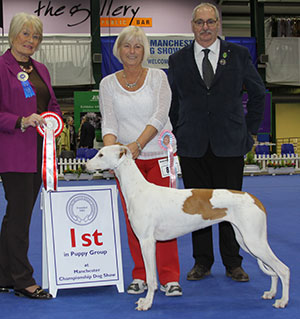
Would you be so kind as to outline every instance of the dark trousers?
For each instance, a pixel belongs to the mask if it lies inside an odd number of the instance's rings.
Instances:
[[[201,188],[218,189],[222,188],[236,190],[241,190],[242,186],[244,161],[243,157],[216,157],[209,148],[205,155],[200,158],[180,157],[180,161],[182,172],[183,180],[185,188]],[[219,247],[223,263],[226,268],[236,267],[241,266],[242,258],[239,254],[239,246],[235,238],[234,231],[230,223],[226,222],[219,223]],[[214,261],[212,232],[212,226],[199,230],[192,233],[193,255],[196,263],[203,265],[210,269]]]
[[[36,283],[32,276],[33,270],[27,256],[29,245],[29,231],[32,213],[36,199],[38,195],[41,184],[41,141],[39,141],[38,152],[38,166],[37,173],[20,173],[16,172],[2,173],[1,174],[5,195],[7,202],[6,212],[2,222],[0,237],[0,286],[12,286],[16,289],[20,289],[28,287]]]

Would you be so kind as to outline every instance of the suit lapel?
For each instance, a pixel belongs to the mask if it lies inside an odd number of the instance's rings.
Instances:
[[[8,67],[8,68],[15,76],[17,79],[17,74],[22,71],[18,63],[13,56],[10,51],[9,49],[4,55],[4,58]]]
[[[190,73],[191,74],[193,79],[195,79],[195,81],[199,81],[202,86],[206,87],[205,83],[202,78],[200,73],[195,59],[194,48],[194,41],[187,49],[188,54],[187,61],[191,61],[191,63],[189,63]]]
[[[222,75],[222,74],[226,67],[230,59],[230,51],[229,47],[228,42],[225,41],[220,39],[220,49],[219,58],[218,60],[216,72],[213,80],[212,85],[213,86],[216,80],[217,81]]]
[[[12,73],[17,78],[18,73],[22,71],[18,63],[13,56],[10,51],[9,49],[8,52],[7,50],[3,56],[7,64],[9,69]],[[40,76],[47,86],[48,88],[51,86],[51,82],[50,84],[48,78],[46,75],[44,71],[40,66],[41,65],[34,60],[30,58],[33,65],[36,70]]]
[[[230,61],[230,54],[229,43],[221,39],[220,40],[220,50],[217,67],[215,75],[212,82],[211,86],[215,86],[214,85],[216,82],[221,76],[227,65]],[[187,70],[190,75],[192,79],[198,82],[204,87],[206,88],[206,86],[203,79],[202,78],[197,66],[194,54],[194,41],[193,43],[186,47],[187,53],[187,57],[186,61],[190,61],[187,65]],[[185,61],[182,62],[185,63]]]

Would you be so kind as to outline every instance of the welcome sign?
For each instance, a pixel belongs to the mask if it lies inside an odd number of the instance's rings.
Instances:
[[[44,225],[43,240],[44,253],[43,264],[43,288],[49,287],[49,292],[55,297],[58,289],[110,285],[116,285],[119,292],[124,292],[122,263],[120,239],[116,185],[105,186],[63,187],[54,192],[47,192],[43,190],[42,196]]]

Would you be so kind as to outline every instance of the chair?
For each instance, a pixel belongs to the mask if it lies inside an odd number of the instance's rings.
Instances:
[[[294,148],[293,144],[288,144],[288,143],[286,144],[282,144],[281,147],[281,154],[284,155],[294,155]]]
[[[78,148],[76,154],[76,159],[82,159],[80,160],[87,158],[85,157],[87,149],[88,148]]]
[[[270,153],[269,146],[267,145],[257,145],[255,148],[255,153],[258,155],[269,155]]]
[[[270,135],[268,134],[258,134],[257,137],[257,141],[260,142],[270,142]]]
[[[72,151],[62,150],[60,156],[60,158],[73,159],[74,157],[74,152]]]
[[[85,154],[85,158],[87,159],[91,159],[92,158],[97,154],[98,150],[93,148],[89,149],[87,149]]]

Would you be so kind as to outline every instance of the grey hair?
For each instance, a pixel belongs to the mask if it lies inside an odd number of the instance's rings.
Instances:
[[[39,45],[42,41],[43,37],[43,25],[42,21],[38,17],[34,15],[21,12],[14,15],[10,23],[10,26],[8,36],[9,44],[11,48],[13,42],[21,31],[24,26],[28,25],[32,25],[34,32],[36,32],[39,36]]]
[[[201,3],[195,7],[192,13],[192,21],[194,21],[196,14],[197,10],[200,8],[205,7],[209,7],[213,9],[215,11],[216,19],[219,20],[220,16],[219,17],[219,12],[216,6],[211,3],[206,2],[202,2],[204,3]]]
[[[135,26],[129,26],[124,28],[118,36],[115,42],[113,49],[113,53],[116,58],[122,63],[120,56],[120,49],[123,43],[133,40],[131,39],[135,39],[139,44],[143,46],[144,50],[144,54],[142,62],[145,62],[150,55],[150,46],[146,35],[142,28]]]

